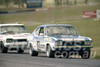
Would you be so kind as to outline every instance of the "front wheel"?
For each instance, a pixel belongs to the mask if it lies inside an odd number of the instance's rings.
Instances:
[[[3,42],[0,42],[1,44],[0,45],[0,49],[1,53],[7,53],[8,52],[8,48],[4,46]]]
[[[82,59],[89,59],[90,58],[91,50],[87,50],[89,51],[83,51],[81,55]]]
[[[36,50],[35,52],[31,44],[30,46],[29,53],[31,56],[38,56],[38,52]]]
[[[52,58],[54,58],[54,51],[52,51],[50,46],[48,44],[46,53],[47,57]]]

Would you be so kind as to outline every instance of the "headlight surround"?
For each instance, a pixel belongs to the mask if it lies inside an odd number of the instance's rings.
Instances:
[[[85,41],[85,45],[92,45],[94,43],[91,41]]]
[[[6,39],[7,44],[8,43],[12,43],[13,41],[13,39]]]
[[[56,45],[62,45],[63,42],[61,40],[57,40],[59,41],[56,41]]]

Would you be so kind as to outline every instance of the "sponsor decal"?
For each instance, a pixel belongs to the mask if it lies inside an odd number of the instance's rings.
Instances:
[[[27,3],[27,8],[33,8],[42,7],[42,0],[27,0],[26,5]]]
[[[83,11],[83,18],[97,18],[97,11],[95,10],[93,11]]]
[[[51,41],[52,38],[44,38],[45,41]]]
[[[84,41],[84,39],[79,39],[76,38],[72,39],[61,39],[64,41]]]
[[[74,41],[84,41],[84,39],[74,39]]]
[[[73,41],[73,39],[61,39],[64,41]]]
[[[25,35],[14,35],[16,36],[12,36],[15,37],[28,37]]]

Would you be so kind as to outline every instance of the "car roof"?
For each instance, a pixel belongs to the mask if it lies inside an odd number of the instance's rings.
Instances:
[[[60,24],[48,24],[44,25],[40,25],[39,27],[43,27],[54,26],[72,26],[72,25]]]
[[[0,26],[9,26],[18,25],[16,26],[24,25],[22,24],[0,24]]]

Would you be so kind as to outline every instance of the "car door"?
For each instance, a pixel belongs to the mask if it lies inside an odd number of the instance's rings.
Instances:
[[[37,42],[37,46],[39,51],[43,51],[44,49],[44,43],[43,45],[44,39],[44,27],[40,27],[37,37],[36,36]]]

